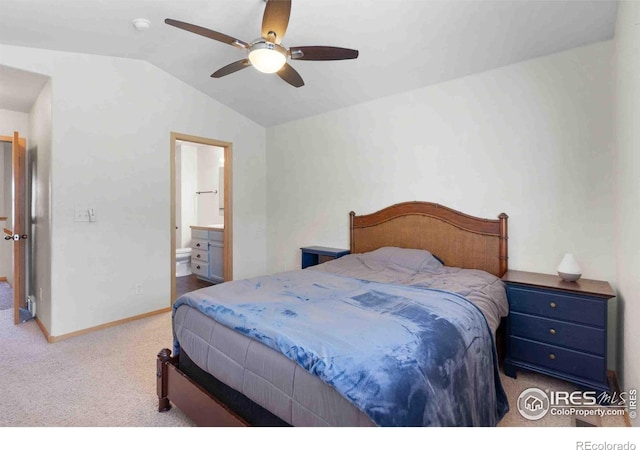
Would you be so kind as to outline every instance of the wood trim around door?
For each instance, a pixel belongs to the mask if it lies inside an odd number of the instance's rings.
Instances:
[[[5,142],[12,143],[12,184],[16,192],[13,203],[14,210],[17,204],[24,205],[25,197],[24,185],[25,181],[25,177],[26,139],[19,136],[19,132],[15,131],[13,136],[0,135],[0,142]],[[19,306],[26,306],[25,285],[25,274],[21,272],[27,269],[24,264],[25,250],[24,240],[13,242],[14,260],[13,286],[14,292],[14,324],[19,324]],[[13,214],[13,222],[11,226],[13,230],[3,227],[3,233],[24,233],[23,229],[25,221],[24,211],[20,219],[17,209]],[[16,173],[23,176],[16,178]],[[18,227],[16,227],[16,219],[18,219]],[[16,146],[19,148],[16,153]],[[16,163],[18,167],[16,170]]]
[[[174,303],[176,295],[176,278],[175,274],[176,264],[176,235],[175,231],[176,225],[176,216],[175,212],[176,200],[176,165],[175,160],[177,140],[198,144],[220,147],[224,148],[224,209],[223,258],[224,264],[223,275],[225,281],[231,281],[233,277],[233,236],[232,179],[233,173],[232,166],[233,156],[232,143],[203,137],[171,132],[170,137],[170,218],[171,254],[171,294],[170,305]]]
[[[0,135],[0,142],[7,142],[12,143],[14,138],[13,136],[8,136]],[[19,138],[19,143],[24,146],[26,147],[26,139],[24,138]]]

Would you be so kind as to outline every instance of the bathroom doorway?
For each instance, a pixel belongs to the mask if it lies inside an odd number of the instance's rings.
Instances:
[[[228,142],[171,132],[171,304],[181,293],[219,282],[228,281],[233,278],[232,237],[232,144]]]

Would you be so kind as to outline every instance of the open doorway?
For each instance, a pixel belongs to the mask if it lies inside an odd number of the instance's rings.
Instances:
[[[232,197],[231,193],[232,179],[232,143],[212,139],[175,133],[171,133],[171,303],[175,301],[178,296],[185,292],[232,279]]]
[[[13,308],[15,324],[29,320],[34,317],[31,311],[33,304],[27,305],[26,296],[26,258],[27,202],[25,177],[26,173],[26,141],[17,131],[11,136],[0,136],[1,163],[0,212],[3,224],[3,233],[4,237],[3,250],[0,254],[0,269],[5,274],[0,274],[0,310]]]

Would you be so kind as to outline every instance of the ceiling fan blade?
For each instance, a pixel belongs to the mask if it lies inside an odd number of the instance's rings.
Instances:
[[[267,0],[262,23],[262,37],[275,43],[280,44],[286,32],[290,16],[291,6],[291,0]],[[275,33],[274,37],[270,39],[269,33]]]
[[[303,80],[296,70],[287,63],[286,62],[282,69],[277,72],[278,76],[285,81],[295,87],[301,87],[305,85]]]
[[[219,69],[210,76],[213,78],[220,78],[225,76],[236,72],[250,66],[250,62],[248,59],[244,59],[232,63]]]
[[[165,23],[172,26],[197,34],[240,48],[248,48],[249,44],[245,42],[227,35],[199,26],[168,18],[165,19]]]
[[[337,60],[356,59],[359,55],[359,51],[355,50],[337,47],[323,46],[304,46],[300,47],[291,47],[290,50],[291,58],[297,60],[309,60],[316,61]]]

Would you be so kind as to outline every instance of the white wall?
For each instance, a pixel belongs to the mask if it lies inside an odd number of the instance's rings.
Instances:
[[[495,218],[503,211],[509,215],[510,268],[554,273],[564,252],[574,252],[586,277],[614,280],[613,258],[611,128],[611,82],[609,68],[613,44],[606,42],[545,57],[268,129],[268,225],[270,270],[280,270],[279,260],[289,269],[298,266],[299,246],[314,244],[348,246],[348,211],[365,214],[400,201],[419,200],[434,201],[477,216]]]
[[[182,232],[182,167],[181,163],[182,157],[181,144],[176,141],[175,148],[175,201],[175,214],[176,228],[175,232],[176,236],[176,248],[182,248],[187,247],[183,241]]]
[[[7,217],[7,222],[0,222],[0,228],[6,227],[12,230],[12,196],[11,187],[12,159],[11,155],[12,149],[11,142],[0,147],[0,168],[1,166],[0,175],[1,179],[0,186],[0,217]],[[20,136],[28,140],[29,132],[28,133],[29,114],[10,110],[0,109],[0,135],[7,136],[13,136],[14,132],[18,131]],[[8,283],[13,284],[13,245],[3,240],[0,243],[0,276],[7,277]]]
[[[30,277],[33,283],[29,290],[29,294],[35,295],[37,302],[36,314],[43,325],[50,331],[52,323],[51,284],[52,262],[51,189],[52,115],[52,84],[49,80],[42,89],[29,114],[29,134],[30,138],[27,147],[30,162],[35,162],[35,169],[32,174],[34,181],[31,188],[35,191],[32,195],[32,213],[31,240],[30,244],[33,248],[33,261],[30,266],[35,273]]]
[[[0,221],[0,227],[12,229],[12,144],[9,142],[0,142],[0,217],[5,217],[6,219]],[[5,277],[10,284],[13,285],[13,245],[4,241],[0,241],[0,276]]]
[[[0,217],[5,217],[7,218],[5,227],[11,228],[12,218],[12,142],[0,142],[0,176],[2,176],[2,180],[0,184]]]
[[[204,145],[198,145],[198,161],[197,176],[198,182],[197,191],[214,191],[214,193],[201,194],[196,198],[197,206],[197,225],[203,225],[224,224],[224,219],[223,211],[219,210],[219,201],[221,197],[221,192],[219,192],[219,169],[221,166],[220,160],[224,154],[224,148]]]
[[[7,203],[5,197],[8,189],[7,182],[7,178],[5,174],[5,154],[9,152],[9,147],[7,142],[0,142],[0,217],[6,217],[6,212],[7,210],[5,206]],[[0,226],[4,225],[0,223]]]
[[[554,274],[564,252],[574,253],[583,269],[584,277],[612,281],[615,277],[612,172],[612,90],[610,68],[613,44],[609,41],[497,69],[267,129],[268,268],[270,272],[300,267],[300,246],[319,245],[349,248],[348,214],[352,209],[358,214],[371,213],[393,203],[415,200],[436,202],[476,216],[495,218],[503,211],[509,215],[509,268]],[[615,339],[610,339],[610,367],[615,366]]]
[[[233,142],[234,276],[240,278],[265,273],[266,266],[265,129],[148,63],[128,59],[60,52],[2,45],[0,49],[0,64],[52,76],[51,216],[52,256],[50,298],[52,310],[50,334],[56,336],[168,307],[170,303],[170,231],[170,131]],[[74,223],[74,209],[88,207],[96,208],[97,223]],[[142,294],[135,295],[135,286],[142,283]]]
[[[181,170],[181,209],[180,213],[182,226],[181,229],[182,247],[191,247],[191,225],[197,225],[196,220],[196,197],[195,193],[197,189],[197,146],[185,144],[181,144],[181,160],[180,164]]]
[[[18,131],[22,137],[28,138],[29,114],[23,112],[11,111],[13,110],[0,109],[0,135],[9,136],[13,136],[14,131]]]
[[[6,217],[6,222],[3,226],[11,229],[12,217],[12,171],[12,142],[0,142],[0,175],[2,178],[0,184],[0,217]]]
[[[640,128],[637,123],[640,112],[640,30],[637,24],[640,20],[640,2],[620,2],[617,21],[615,42],[616,92],[616,150],[615,154],[616,166],[616,257],[618,299],[621,319],[620,339],[623,344],[620,349],[620,365],[622,369],[619,374],[623,390],[636,389],[640,388],[640,345],[638,330],[640,322],[640,236],[640,156]],[[636,416],[632,421],[633,426],[640,426],[640,419]]]

